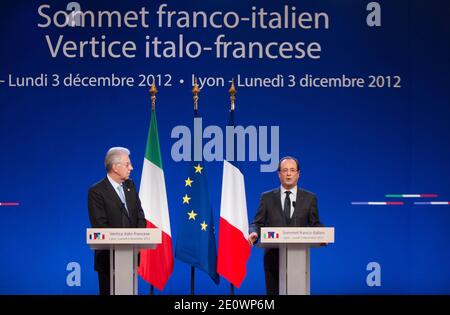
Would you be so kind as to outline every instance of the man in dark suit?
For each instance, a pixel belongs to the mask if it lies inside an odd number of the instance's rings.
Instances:
[[[113,147],[107,153],[105,159],[105,164],[107,175],[104,179],[94,185],[89,189],[88,196],[88,207],[90,220],[92,228],[146,228],[146,221],[139,197],[133,182],[129,177],[133,168],[129,156],[130,152],[128,149],[120,147]],[[110,256],[108,250],[95,250],[94,269],[98,272],[99,286],[100,295],[110,295]]]
[[[289,156],[281,159],[278,168],[278,175],[281,183],[281,187],[262,194],[258,210],[253,221],[249,229],[249,243],[253,245],[259,238],[261,227],[319,227],[323,226],[320,222],[318,213],[316,196],[312,193],[306,190],[297,188],[297,184],[300,176],[300,170],[298,160]],[[264,266],[267,295],[279,295],[279,249],[265,249],[264,258]]]

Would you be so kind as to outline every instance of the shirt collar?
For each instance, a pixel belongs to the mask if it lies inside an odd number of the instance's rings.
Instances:
[[[281,189],[280,189],[282,197],[284,195],[286,191],[290,191],[292,196],[295,196],[296,198],[297,190],[297,186],[294,186],[294,187],[290,189],[285,189],[281,184]]]
[[[122,186],[122,184],[118,183],[112,179],[108,174],[107,177],[109,181],[115,190],[117,190],[117,188]]]

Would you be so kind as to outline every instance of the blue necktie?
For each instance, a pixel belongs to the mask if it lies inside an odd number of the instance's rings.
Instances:
[[[123,185],[119,185],[117,188],[119,195],[120,198],[123,204],[127,211],[128,213],[128,210],[125,197],[123,189]]]

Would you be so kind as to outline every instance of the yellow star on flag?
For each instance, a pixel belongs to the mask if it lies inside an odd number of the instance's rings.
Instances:
[[[208,226],[204,220],[201,224],[201,230],[206,231],[207,226]]]
[[[200,165],[199,163],[197,166],[194,166],[195,170],[195,173],[200,173],[201,174],[203,169]]]
[[[198,214],[193,211],[195,210],[190,210],[192,211],[187,213],[189,216],[189,220],[193,219],[194,221],[195,219],[195,218]]]
[[[190,186],[188,187],[193,187],[191,186],[194,181],[192,180],[188,177],[185,181],[185,187]]]
[[[183,198],[183,204],[189,204],[189,202],[191,198],[186,194]]]

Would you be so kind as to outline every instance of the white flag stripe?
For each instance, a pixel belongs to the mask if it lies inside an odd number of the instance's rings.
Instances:
[[[248,220],[246,199],[245,190],[244,177],[240,170],[225,160],[224,162],[223,181],[222,188],[221,209],[220,216],[242,232],[245,239],[248,239]]]
[[[149,221],[159,228],[171,237],[171,232],[169,214],[166,190],[165,179],[163,170],[151,162],[144,158],[144,163],[142,172],[140,189],[139,194],[143,210],[144,210],[146,220]]]

